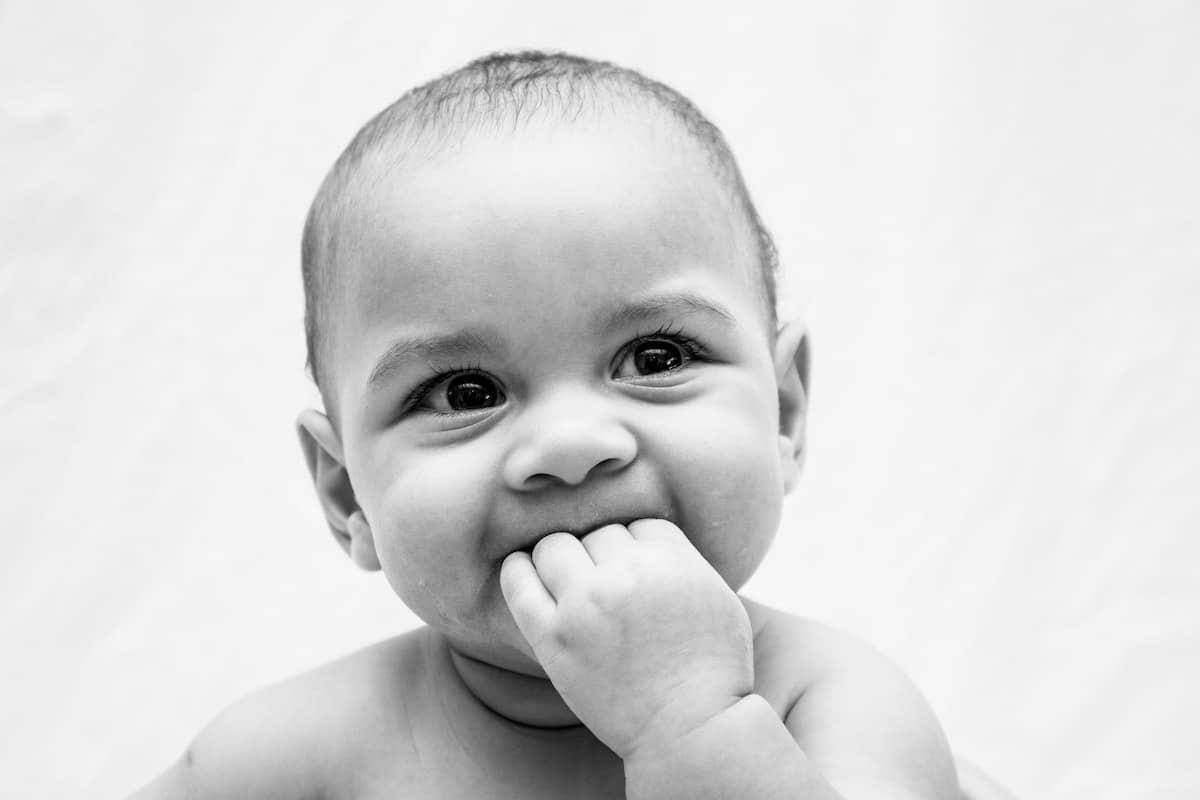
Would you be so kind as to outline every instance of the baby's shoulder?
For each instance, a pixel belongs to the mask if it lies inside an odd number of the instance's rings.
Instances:
[[[817,621],[779,610],[742,597],[752,625],[757,692],[775,704],[776,699],[790,708],[796,699],[821,682],[844,671],[886,667],[888,663],[881,654],[850,635]]]
[[[878,796],[948,797],[957,795],[953,761],[946,738],[933,711],[913,682],[882,653],[856,638],[821,623],[782,612],[751,601],[744,601],[754,629],[756,692],[771,704],[811,761],[833,785],[847,796],[876,796],[882,786],[890,786],[892,793]],[[894,790],[902,786],[910,795]]]
[[[176,763],[154,782],[136,795],[134,799],[195,797],[316,798],[330,797],[332,786],[342,790],[353,784],[362,754],[371,752],[370,743],[388,739],[395,744],[395,734],[408,728],[394,722],[405,711],[406,678],[419,675],[418,630],[362,649],[312,670],[255,691],[224,709],[203,728]]]

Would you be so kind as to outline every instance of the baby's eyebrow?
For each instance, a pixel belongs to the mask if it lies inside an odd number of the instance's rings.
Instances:
[[[393,342],[376,361],[367,380],[368,386],[374,390],[396,371],[412,361],[427,361],[438,356],[475,356],[495,353],[499,340],[498,336],[482,330],[466,329],[448,334],[423,335],[400,339]]]
[[[636,323],[643,322],[667,316],[683,316],[697,313],[716,317],[731,326],[736,324],[736,319],[732,313],[718,302],[688,291],[643,295],[630,300],[614,310],[609,310],[599,313],[595,321],[598,328],[607,331],[623,328]]]
[[[486,330],[469,328],[452,333],[423,335],[399,339],[391,343],[374,364],[367,380],[368,388],[375,389],[401,368],[414,361],[427,362],[436,357],[454,356],[467,357],[495,354],[502,340],[496,333]],[[702,314],[714,317],[731,326],[737,324],[734,315],[719,303],[692,292],[678,292],[649,294],[636,297],[615,308],[598,312],[595,321],[597,327],[607,332],[626,327],[633,324],[660,319],[665,316],[682,316]]]

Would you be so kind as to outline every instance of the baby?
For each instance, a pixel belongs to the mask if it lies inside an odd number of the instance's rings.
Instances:
[[[827,627],[756,604],[736,594],[763,560],[779,523],[783,497],[797,482],[804,454],[809,350],[801,324],[775,318],[775,252],[721,134],[684,96],[631,70],[562,54],[522,53],[489,56],[410,92],[365,125],[337,162],[313,202],[302,243],[309,359],[327,411],[301,413],[298,431],[324,514],[337,541],[359,567],[383,571],[394,591],[427,625],[245,698],[217,717],[167,772],[136,796],[151,798],[846,798],[853,800],[959,797],[954,764],[936,718],[911,683],[877,652]]]

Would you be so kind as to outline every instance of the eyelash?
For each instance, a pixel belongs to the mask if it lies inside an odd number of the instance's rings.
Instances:
[[[690,360],[704,360],[707,356],[707,351],[703,344],[684,333],[681,327],[675,323],[667,323],[652,331],[639,334],[619,351],[613,363],[613,368],[637,346],[649,341],[660,340],[668,340],[673,342],[681,348]]]
[[[643,343],[656,340],[670,340],[681,348],[690,361],[705,361],[709,353],[702,343],[683,332],[682,328],[675,323],[667,323],[654,330],[638,334],[619,350],[610,367],[613,370],[634,348]],[[429,393],[436,386],[459,375],[484,372],[479,362],[471,362],[463,365],[442,370],[415,387],[403,404],[401,410],[401,415],[406,415],[416,409]],[[431,411],[430,413],[444,413]]]
[[[439,372],[417,386],[409,395],[402,406],[401,414],[405,415],[417,408],[420,402],[424,400],[431,390],[441,383],[462,374],[479,373],[483,372],[480,363],[472,362],[462,366],[450,368]]]

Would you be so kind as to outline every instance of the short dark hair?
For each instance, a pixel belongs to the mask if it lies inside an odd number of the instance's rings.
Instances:
[[[307,215],[302,242],[302,273],[304,286],[307,368],[331,411],[326,381],[325,338],[332,320],[332,296],[337,290],[339,277],[336,268],[344,196],[366,156],[403,142],[431,141],[436,144],[488,125],[516,125],[540,113],[555,112],[568,121],[600,107],[602,101],[642,102],[649,108],[664,112],[705,149],[718,176],[728,187],[755,232],[762,289],[772,332],[775,326],[777,255],[774,242],[758,215],[732,153],[720,131],[682,94],[631,69],[560,52],[524,51],[488,55],[409,91],[364,124],[337,160],[320,187]]]

